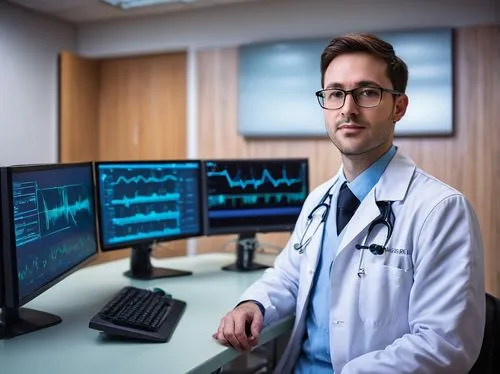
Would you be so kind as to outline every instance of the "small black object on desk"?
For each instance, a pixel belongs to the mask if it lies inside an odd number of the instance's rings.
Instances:
[[[254,262],[255,251],[258,246],[258,242],[255,237],[255,233],[248,233],[244,234],[240,234],[237,242],[236,255],[236,263],[222,267],[223,270],[244,272],[249,271],[260,270],[268,268],[269,266],[262,264]]]

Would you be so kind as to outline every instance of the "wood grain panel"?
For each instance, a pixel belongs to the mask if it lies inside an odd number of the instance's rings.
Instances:
[[[59,162],[74,162],[95,160],[98,156],[98,128],[100,65],[99,61],[81,57],[65,51],[59,56],[59,95],[60,99],[59,106]]]
[[[424,138],[396,139],[395,143],[423,169],[461,191],[469,198],[475,209],[481,225],[485,249],[486,287],[489,292],[500,296],[500,257],[498,247],[500,240],[500,200],[497,195],[500,190],[500,126],[496,123],[500,115],[500,93],[496,88],[500,87],[500,27],[475,27],[457,30],[455,52],[455,111],[454,116],[455,136],[447,138]],[[245,139],[237,134],[237,75],[238,57],[236,48],[225,48],[200,51],[197,56],[198,85],[199,89],[198,104],[199,158],[217,157],[224,158],[259,157],[308,157],[310,164],[310,180],[312,188],[333,175],[340,165],[340,155],[327,138],[323,139],[265,139],[257,140]],[[198,252],[230,250],[232,245],[223,245],[236,236],[218,236],[198,240]],[[289,235],[281,234],[268,234],[258,236],[262,241],[283,246]]]
[[[158,160],[183,159],[187,158],[186,124],[187,106],[186,102],[187,72],[187,57],[185,52],[167,54],[105,60],[101,62],[101,78],[99,124],[99,160]],[[161,244],[155,248],[154,254],[160,257],[186,254],[186,244],[184,240],[180,240]],[[129,251],[117,251],[116,255],[106,254],[112,258],[127,256]]]
[[[185,53],[174,53],[165,55],[105,60],[101,64],[101,80],[99,130],[99,154],[101,160],[111,160],[178,159],[186,158],[186,112],[186,67],[187,59]]]

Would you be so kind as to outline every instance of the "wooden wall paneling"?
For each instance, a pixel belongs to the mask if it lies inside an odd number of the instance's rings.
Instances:
[[[187,105],[186,101],[187,77],[187,57],[185,52],[158,55],[122,58],[103,60],[101,64],[101,79],[99,125],[99,160],[150,160],[187,159],[186,125]],[[186,254],[185,240],[162,243],[155,248],[154,255],[160,257]],[[106,254],[112,259],[128,255],[128,249],[127,251]]]
[[[500,87],[500,46],[497,42],[500,38],[500,26],[463,28],[456,31],[454,59],[455,63],[455,111],[454,116],[455,136],[442,138],[396,138],[395,143],[416,162],[419,167],[461,191],[468,197],[475,209],[481,226],[485,250],[486,290],[500,297],[500,258],[498,246],[500,239],[500,200],[497,195],[500,190],[500,127],[496,124],[500,115],[500,95],[495,88]],[[242,157],[308,157],[310,164],[310,183],[312,188],[334,175],[340,165],[340,155],[325,135],[325,139],[245,139],[237,134],[237,76],[238,56],[236,47],[198,51],[197,59],[198,83],[199,88],[198,107],[199,157],[237,158]],[[198,252],[217,251],[231,247],[223,244],[236,236],[218,236],[198,240]],[[264,242],[283,245],[289,236],[285,234],[267,234],[258,236]]]
[[[99,61],[81,57],[64,50],[59,57],[59,162],[68,162],[91,161],[96,159],[98,155],[98,124],[100,76]]]
[[[165,55],[106,60],[102,61],[101,76],[101,95],[100,99],[101,109],[99,120],[100,138],[99,147],[100,159],[179,159],[186,158],[186,115],[187,111],[186,94],[186,68],[187,58],[185,53],[173,53]]]

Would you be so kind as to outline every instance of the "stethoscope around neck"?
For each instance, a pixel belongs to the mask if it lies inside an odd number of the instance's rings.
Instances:
[[[395,218],[392,208],[393,201],[377,201],[376,203],[380,211],[380,215],[375,218],[370,224],[368,228],[368,232],[364,240],[363,244],[356,244],[355,248],[361,251],[357,275],[361,277],[366,274],[363,264],[364,249],[368,249],[374,255],[382,255],[386,252],[388,243],[393,233]],[[326,223],[330,209],[333,195],[332,191],[337,181],[334,183],[322,197],[318,204],[313,208],[307,217],[307,221],[305,229],[299,241],[293,245],[293,249],[302,254],[310,243],[320,227]],[[383,245],[374,243],[367,245],[367,240],[373,230],[377,225],[381,225],[385,226],[387,231],[386,235],[386,239]],[[323,210],[320,220],[313,229],[312,225],[315,217],[321,210]]]
[[[300,254],[304,253],[305,250],[318,230],[326,221],[330,210],[331,202],[333,194],[331,192],[336,183],[336,181],[328,190],[323,196],[319,203],[312,209],[307,218],[306,228],[299,241],[292,246]],[[316,214],[319,214],[320,209],[323,209],[323,212],[321,216],[321,220],[319,222],[313,230],[311,228],[312,223]],[[308,236],[308,231],[312,231],[312,233]]]

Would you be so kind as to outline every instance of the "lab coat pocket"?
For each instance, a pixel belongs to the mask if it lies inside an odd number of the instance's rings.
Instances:
[[[365,274],[360,281],[359,304],[359,314],[363,323],[373,325],[388,325],[399,324],[402,318],[407,319],[408,310],[409,294],[412,282],[412,272],[397,267],[371,263],[365,265]]]

